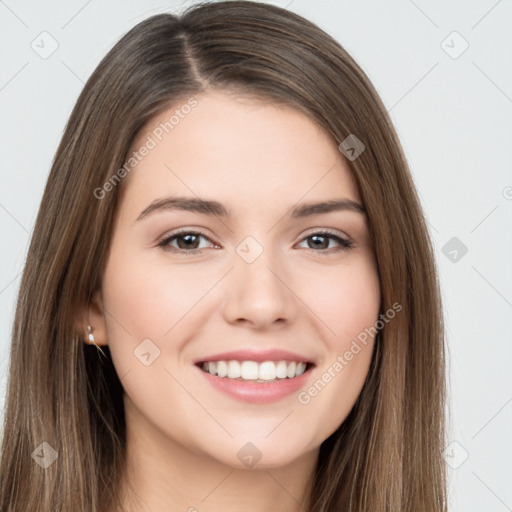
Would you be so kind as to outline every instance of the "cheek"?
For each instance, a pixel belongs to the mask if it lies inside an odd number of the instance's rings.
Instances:
[[[174,381],[167,370],[175,371],[172,367],[173,360],[189,337],[190,321],[205,295],[217,278],[211,270],[207,276],[197,270],[188,270],[175,265],[172,269],[160,261],[149,263],[142,253],[132,252],[130,258],[123,258],[124,251],[113,246],[103,279],[103,298],[109,346],[113,362],[127,396],[130,410],[142,410],[147,418],[157,417],[176,434],[180,429],[180,423],[175,417],[174,410],[179,409],[200,416],[200,411],[191,408],[190,399]]]
[[[307,295],[310,299],[310,307],[317,315],[324,325],[322,331],[326,332],[325,339],[329,345],[331,350],[343,350],[350,345],[350,341],[370,326],[374,325],[378,317],[380,306],[380,286],[377,271],[372,256],[356,258],[350,265],[340,266],[334,271],[332,267],[321,273],[316,273],[315,278],[309,281]]]
[[[215,282],[216,277],[212,271],[206,272],[197,267],[192,270],[176,265],[172,268],[159,264],[151,265],[142,258],[132,257],[128,261],[124,261],[113,253],[106,270],[103,283],[105,307],[112,317],[108,323],[114,343],[116,337],[112,335],[119,333],[123,338],[123,333],[119,332],[120,328],[138,338],[148,338],[160,340],[194,308]]]
[[[324,278],[317,276],[314,299],[315,305],[314,310],[319,312],[323,324],[325,355],[316,370],[315,378],[310,385],[299,394],[298,401],[306,410],[321,416],[325,419],[318,425],[320,437],[327,437],[335,431],[347,416],[358,398],[367,376],[371,361],[374,345],[374,328],[379,315],[380,303],[380,286],[377,272],[372,259],[368,257],[351,266],[341,267],[337,273],[332,272]]]

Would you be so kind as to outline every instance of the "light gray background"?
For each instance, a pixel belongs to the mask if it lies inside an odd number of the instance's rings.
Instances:
[[[450,363],[450,404],[451,427],[446,455],[450,467],[452,512],[501,512],[512,509],[512,343],[512,175],[510,159],[512,120],[512,4],[506,0],[455,2],[398,0],[391,2],[278,0],[271,2],[301,14],[332,34],[351,54],[370,77],[390,111],[409,161],[431,229],[442,282]],[[0,43],[2,49],[0,71],[0,233],[2,244],[0,259],[0,404],[3,408],[11,325],[24,259],[50,165],[69,115],[86,79],[118,38],[138,22],[153,14],[184,8],[193,2],[68,0],[39,2],[0,0]],[[59,44],[55,52],[43,60],[30,45],[42,52],[51,50],[52,38]],[[462,256],[461,243],[468,249]]]

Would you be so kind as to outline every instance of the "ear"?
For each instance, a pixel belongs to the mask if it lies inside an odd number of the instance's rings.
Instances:
[[[96,345],[108,345],[108,339],[104,311],[101,290],[97,290],[93,295],[88,305],[83,312],[83,324],[81,327],[83,330],[84,341],[89,344],[91,343],[88,338],[87,325],[91,326]]]

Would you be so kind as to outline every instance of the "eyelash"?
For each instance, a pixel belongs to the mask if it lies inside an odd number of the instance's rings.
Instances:
[[[157,245],[168,251],[176,252],[188,255],[192,254],[192,255],[201,253],[204,249],[194,249],[188,250],[176,248],[169,249],[169,243],[175,239],[185,235],[198,235],[213,243],[208,237],[199,231],[197,231],[182,229],[170,234],[161,240]],[[353,242],[350,240],[342,237],[335,233],[326,230],[322,230],[310,234],[302,239],[301,242],[310,238],[318,235],[330,238],[339,243],[339,250],[346,251],[353,247]],[[309,249],[315,252],[325,256],[332,254],[328,249],[317,250]]]

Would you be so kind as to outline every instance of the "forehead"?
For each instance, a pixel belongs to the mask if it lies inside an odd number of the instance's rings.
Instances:
[[[126,184],[126,197],[135,196],[149,200],[167,193],[179,193],[216,198],[228,204],[242,200],[247,204],[260,204],[261,200],[286,203],[330,197],[344,197],[359,201],[359,193],[354,178],[335,142],[309,117],[295,108],[260,99],[238,96],[222,92],[194,95],[194,101],[185,98],[152,120],[137,136],[129,155],[145,146],[150,148],[133,167]]]

